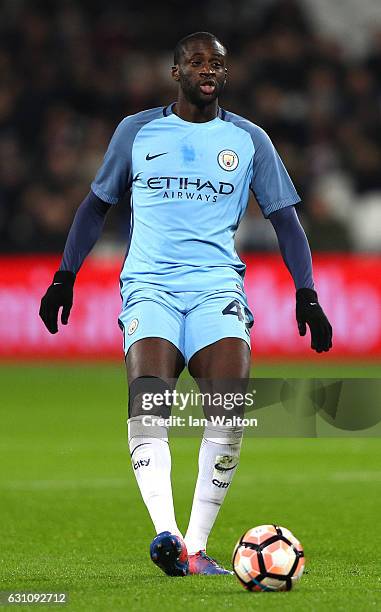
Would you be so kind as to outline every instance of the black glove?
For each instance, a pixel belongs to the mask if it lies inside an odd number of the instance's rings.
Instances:
[[[68,271],[57,271],[54,276],[53,282],[48,288],[42,299],[39,314],[50,333],[54,334],[58,332],[57,319],[58,321],[58,311],[62,306],[61,323],[67,325],[73,301],[73,288],[75,280],[75,273]]]
[[[306,332],[306,323],[309,326],[311,334],[311,348],[320,353],[324,351],[327,352],[332,346],[332,328],[323,310],[318,302],[317,294],[314,290],[307,288],[302,288],[297,290],[296,295],[296,318],[300,336],[305,336]]]

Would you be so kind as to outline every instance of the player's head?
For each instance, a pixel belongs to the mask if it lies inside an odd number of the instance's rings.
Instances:
[[[226,65],[227,51],[224,45],[212,34],[208,32],[196,32],[185,37],[178,42],[174,51],[174,65],[172,69],[172,76],[178,83],[186,99],[197,106],[205,106],[217,99],[225,84],[227,69]]]

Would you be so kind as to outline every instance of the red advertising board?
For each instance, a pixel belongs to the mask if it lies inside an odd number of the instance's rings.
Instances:
[[[332,358],[381,358],[381,256],[318,255],[313,257],[314,279],[320,302],[333,326],[333,350],[328,354]],[[295,298],[293,284],[281,258],[275,255],[256,255],[245,258],[247,265],[246,281],[245,285],[249,303],[254,311],[256,322],[253,338],[254,351],[261,355],[298,358],[312,355],[309,345],[308,332],[305,338],[299,337],[295,323]]]
[[[121,262],[119,258],[104,259],[88,258],[76,281],[74,305],[69,324],[53,336],[48,333],[38,316],[40,299],[49,284],[58,265],[58,256],[0,257],[0,357],[8,359],[71,358],[86,358],[103,359],[122,358],[122,336],[116,321],[121,307],[118,278]],[[325,357],[360,359],[381,358],[381,256],[318,255],[314,257],[314,274],[320,300],[332,323],[334,330],[334,349]],[[292,280],[280,257],[276,255],[256,254],[244,257],[247,267],[245,284],[249,302],[255,316],[255,323],[252,334],[253,356],[300,359],[313,357],[308,338],[299,338],[294,315],[295,301]]]

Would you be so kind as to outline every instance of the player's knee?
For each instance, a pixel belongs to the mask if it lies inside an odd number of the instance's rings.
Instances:
[[[205,417],[209,420],[213,420],[216,417],[226,417],[240,419],[244,418],[245,410],[246,406],[243,400],[247,389],[247,380],[244,379],[235,381],[228,379],[226,380],[221,380],[199,381],[199,385],[203,398],[203,408]]]
[[[130,418],[142,415],[151,415],[166,418],[170,416],[173,388],[169,383],[159,377],[149,376],[136,378],[129,386],[128,415]]]

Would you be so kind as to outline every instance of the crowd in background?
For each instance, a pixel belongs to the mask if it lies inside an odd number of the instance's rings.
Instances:
[[[76,208],[87,192],[115,127],[123,116],[174,101],[177,91],[170,77],[172,50],[178,39],[193,31],[208,30],[216,34],[229,49],[229,82],[221,100],[222,106],[253,121],[269,132],[303,200],[299,212],[314,251],[381,250],[381,25],[374,24],[366,52],[360,57],[351,56],[339,41],[322,35],[314,26],[310,13],[297,1],[206,0],[187,4],[173,0],[165,2],[129,0],[107,2],[96,0],[38,2],[26,0],[2,0],[0,24],[0,252],[61,251]],[[252,202],[237,236],[238,248],[249,250],[270,250],[277,247],[272,225],[263,219],[259,210]],[[129,209],[128,198],[109,215],[105,233],[108,243],[124,244],[128,235]]]

